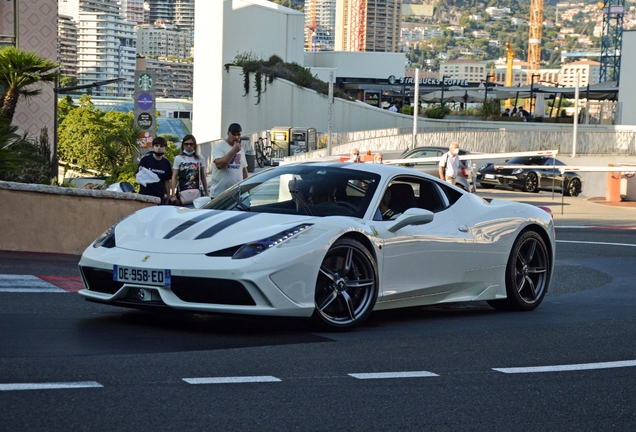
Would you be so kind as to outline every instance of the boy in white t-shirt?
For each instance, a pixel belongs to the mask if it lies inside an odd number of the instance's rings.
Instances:
[[[233,123],[229,126],[226,140],[218,143],[214,146],[213,153],[213,160],[210,189],[210,196],[214,198],[224,191],[248,177],[247,163],[244,151],[241,146],[241,137],[242,127],[237,123]]]

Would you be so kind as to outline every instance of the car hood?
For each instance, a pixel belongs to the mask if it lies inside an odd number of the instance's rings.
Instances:
[[[182,254],[194,254],[207,253],[263,239],[303,223],[320,224],[326,228],[318,230],[323,234],[328,225],[323,222],[326,218],[306,216],[214,210],[195,210],[169,206],[159,206],[138,211],[117,224],[115,231],[115,239],[116,247],[130,250],[161,253]],[[318,234],[315,229],[313,234]]]

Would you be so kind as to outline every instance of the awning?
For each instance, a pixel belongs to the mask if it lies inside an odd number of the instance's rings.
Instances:
[[[558,87],[536,84],[533,86],[527,85],[516,87],[497,87],[491,91],[495,93],[498,99],[528,98],[537,94],[537,93],[562,95],[562,97],[569,99],[575,99],[575,87]],[[587,86],[579,87],[579,99],[604,100],[617,100],[618,94],[618,88],[616,82],[604,82]]]
[[[420,96],[420,100],[429,103],[438,103],[442,101],[442,97],[445,103],[451,102],[468,103],[482,103],[486,96],[485,91],[481,90],[453,90],[443,91],[439,90],[433,92],[424,94]],[[488,99],[493,99],[497,96],[493,92],[493,90],[489,90],[487,95]]]

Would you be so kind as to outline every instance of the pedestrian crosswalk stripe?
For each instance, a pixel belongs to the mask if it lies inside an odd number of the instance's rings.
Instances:
[[[272,376],[240,376],[238,377],[213,377],[191,378],[183,378],[183,382],[184,381],[190,384],[216,384],[239,383],[252,383],[275,382],[280,382],[280,379]]]
[[[14,292],[31,293],[38,292],[61,293],[66,293],[66,291],[33,275],[0,275],[0,292],[7,293]]]
[[[406,378],[429,377],[435,377],[440,375],[431,372],[423,371],[409,371],[405,372],[394,372],[372,373],[359,373],[347,374],[350,376],[357,379],[385,379]]]
[[[64,389],[83,388],[100,388],[104,386],[99,383],[94,381],[86,381],[84,382],[60,382],[38,383],[16,383],[0,384],[0,391],[30,390]]]

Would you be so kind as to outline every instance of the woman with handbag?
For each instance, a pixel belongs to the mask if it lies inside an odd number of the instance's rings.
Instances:
[[[196,140],[193,135],[189,134],[183,138],[180,152],[175,158],[172,168],[172,189],[173,193],[170,198],[169,203],[174,204],[180,204],[186,206],[192,206],[193,200],[207,194],[207,183],[204,158],[197,153]]]

